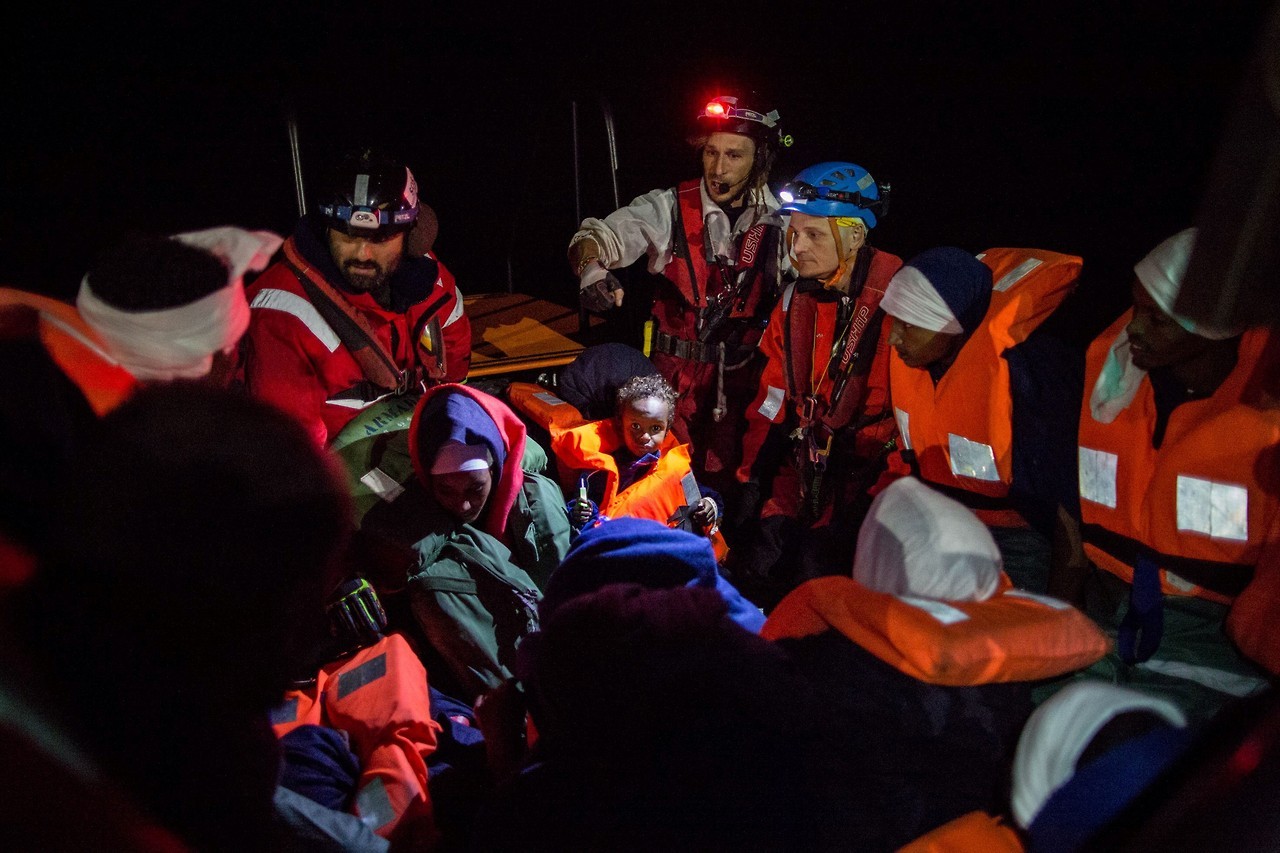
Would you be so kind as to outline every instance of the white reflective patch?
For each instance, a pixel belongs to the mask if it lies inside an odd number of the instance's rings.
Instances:
[[[1079,486],[1081,498],[1113,509],[1117,506],[1116,483],[1118,457],[1114,454],[1081,446],[1078,450],[1079,466]]]
[[[292,315],[299,319],[330,352],[334,352],[342,342],[339,337],[308,300],[295,294],[282,290],[269,288],[261,291],[255,296],[250,306],[254,309],[267,309],[278,310]]]
[[[680,481],[681,486],[686,506],[692,507],[700,501],[702,496],[698,485],[692,471],[683,476]]]
[[[949,442],[950,467],[953,474],[960,477],[967,477],[983,481],[996,481],[1000,479],[996,466],[993,449],[990,445],[976,442],[950,432],[948,436]]]
[[[1169,660],[1152,659],[1137,665],[1139,668],[1195,682],[1223,693],[1238,697],[1250,696],[1264,690],[1268,685],[1267,681],[1251,676],[1210,667]]]
[[[375,832],[396,818],[396,814],[385,786],[384,782],[381,777],[376,777],[358,792],[356,799],[356,808],[361,820]]]
[[[865,174],[857,183],[859,190],[865,190],[874,183],[874,180],[870,174]]]
[[[450,314],[443,324],[444,326],[448,326],[452,324],[462,317],[464,313],[464,303],[461,291],[458,291],[454,306]],[[443,287],[442,280],[438,280],[437,285]]]
[[[1034,258],[1029,258],[1005,274],[993,287],[993,291],[1002,292],[1009,290],[1028,274],[1042,264],[1042,260]]]
[[[968,620],[969,616],[958,609],[939,601],[906,596],[896,596],[900,601],[925,612],[943,624],[949,625]]]
[[[1068,610],[1073,607],[1068,603],[1049,596],[1032,593],[1024,590],[1015,589],[1005,592],[1003,595],[1007,597],[1020,598],[1036,602],[1056,610]]]
[[[909,414],[900,408],[894,407],[894,412],[903,449],[908,450],[912,450],[909,431]]]
[[[980,252],[975,255],[975,258],[979,260],[983,260],[986,256],[986,252]]]
[[[562,405],[567,405],[566,401],[546,392],[536,392],[533,396],[533,398],[551,406]]]
[[[394,479],[378,468],[374,468],[361,477],[359,481],[385,502],[391,502],[404,492],[404,487]]]
[[[783,405],[785,398],[785,393],[784,389],[771,386],[767,386],[768,390],[765,398],[758,410],[759,413],[767,419],[771,421],[775,420]]]
[[[1215,482],[1198,478],[1178,475],[1176,490],[1176,513],[1178,530],[1200,533],[1214,538],[1238,541],[1248,541],[1248,490],[1242,486]]]
[[[1164,581],[1180,592],[1189,593],[1196,589],[1197,585],[1168,570],[1164,570]]]
[[[366,401],[356,398],[334,398],[326,400],[326,404],[358,410],[362,410],[374,404],[391,396],[393,396],[394,392],[388,392],[372,400]]]

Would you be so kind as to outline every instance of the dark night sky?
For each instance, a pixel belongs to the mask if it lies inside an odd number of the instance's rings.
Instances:
[[[1268,4],[1151,2],[1090,4],[992,3],[619,3],[611,9],[595,3],[506,8],[486,3],[324,3],[213,7],[178,3],[149,16],[121,18],[123,5],[66,18],[31,6],[9,28],[4,89],[10,146],[1,245],[6,283],[69,294],[97,250],[131,227],[171,233],[230,222],[287,232],[297,217],[285,116],[298,116],[305,168],[364,136],[381,141],[406,157],[442,222],[438,249],[466,292],[505,289],[509,266],[516,289],[563,300],[573,290],[562,254],[576,223],[570,128],[571,103],[577,102],[584,159],[582,213],[602,215],[613,207],[603,159],[602,98],[616,116],[622,200],[697,173],[683,138],[698,107],[718,86],[743,85],[759,90],[797,141],[775,168],[774,183],[821,159],[854,159],[894,185],[893,210],[872,241],[904,257],[944,242],[976,251],[996,245],[1031,245],[1083,254],[1099,288],[1126,290],[1129,265],[1162,238],[1190,223],[1244,64],[1252,53]]]

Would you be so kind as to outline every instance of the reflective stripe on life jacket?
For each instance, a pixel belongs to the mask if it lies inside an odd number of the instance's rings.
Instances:
[[[880,659],[917,680],[939,685],[958,686],[1033,680],[1063,675],[1094,663],[1109,651],[1109,641],[1096,624],[1076,608],[1058,600],[1013,589],[1007,578],[1002,578],[1002,591],[983,602],[946,602],[886,594],[868,588],[849,577],[831,576],[811,580],[794,589],[770,614],[760,635],[768,639],[806,636],[834,629]]]
[[[44,296],[8,288],[0,288],[0,310],[32,310],[38,314],[38,332],[41,342],[50,356],[64,373],[79,388],[97,416],[104,415],[124,401],[139,386],[136,378],[110,355],[104,343],[80,316],[74,305]]]
[[[921,478],[936,484],[995,498],[1006,498],[1012,479],[1013,410],[1008,363],[1003,352],[1020,343],[1057,308],[1076,285],[1083,263],[1079,257],[1040,250],[996,248],[977,256],[992,269],[994,285],[990,306],[981,324],[974,330],[936,385],[927,369],[908,367],[895,350],[890,357],[890,388],[897,425],[905,447],[914,452]]]
[[[354,809],[377,834],[387,838],[403,821],[431,816],[426,759],[436,750],[439,725],[432,719],[426,670],[403,636],[393,633],[345,658],[321,668],[315,683],[304,691],[290,691],[281,705],[271,713],[274,732],[280,737],[302,724],[323,725],[346,733],[361,768]]]
[[[1159,566],[1164,594],[1196,596],[1227,604],[1249,584],[1261,554],[1280,540],[1280,499],[1258,462],[1280,441],[1280,407],[1247,405],[1240,400],[1267,342],[1268,330],[1250,330],[1240,340],[1237,365],[1211,397],[1182,403],[1171,412],[1160,449],[1152,447],[1156,408],[1151,382],[1144,377],[1132,402],[1109,424],[1099,423],[1090,412],[1089,396],[1111,347],[1132,316],[1130,310],[1090,345],[1086,361],[1085,392],[1079,431],[1079,492],[1086,553],[1095,564],[1132,584],[1137,552],[1147,551]]]

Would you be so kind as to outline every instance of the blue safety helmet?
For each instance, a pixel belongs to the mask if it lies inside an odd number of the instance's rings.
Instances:
[[[410,229],[418,217],[418,187],[412,172],[403,163],[376,152],[367,150],[346,157],[328,177],[317,210],[328,226],[356,237],[384,238]]]
[[[802,171],[779,192],[782,211],[797,212],[823,217],[858,217],[871,229],[876,226],[879,217],[887,214],[890,186],[878,184],[866,169],[850,162],[825,162],[810,167]]]

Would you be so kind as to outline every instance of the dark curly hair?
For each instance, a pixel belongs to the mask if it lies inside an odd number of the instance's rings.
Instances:
[[[667,427],[673,422],[677,396],[675,391],[665,378],[658,374],[635,376],[621,385],[617,391],[617,411],[620,416],[629,404],[635,401],[652,398],[663,400],[668,406]]]

